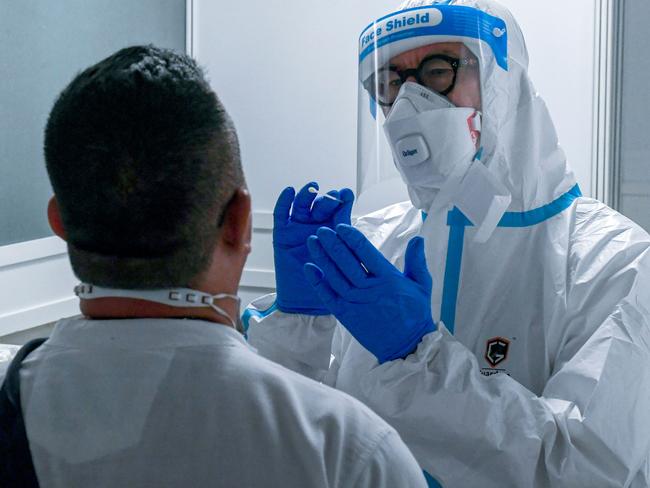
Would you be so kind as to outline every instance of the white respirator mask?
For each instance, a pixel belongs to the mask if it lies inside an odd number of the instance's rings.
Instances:
[[[223,317],[239,332],[243,334],[243,327],[240,320],[234,320],[225,310],[214,303],[216,300],[227,299],[235,300],[239,311],[241,299],[236,295],[224,293],[213,295],[200,291],[184,288],[149,290],[130,290],[107,288],[82,283],[74,288],[74,292],[80,299],[89,300],[103,298],[127,298],[138,299],[162,304],[174,307],[210,308]]]
[[[481,114],[472,108],[458,108],[442,96],[416,83],[404,82],[384,124],[384,130],[393,153],[394,161],[408,188],[413,204],[422,211],[428,211],[435,197],[455,168],[468,168],[477,151],[476,145],[480,129]]]
[[[481,113],[472,108],[456,107],[444,97],[416,83],[404,82],[384,124],[384,130],[398,170],[407,186],[412,203],[421,210],[429,212],[433,206],[453,205],[459,208],[477,228],[476,241],[485,242],[493,232],[510,203],[511,197],[507,190],[480,161],[478,147],[481,128]]]

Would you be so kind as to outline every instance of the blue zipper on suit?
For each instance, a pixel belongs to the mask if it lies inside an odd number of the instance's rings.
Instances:
[[[447,224],[449,228],[449,235],[443,286],[440,318],[450,332],[454,335],[455,329],[456,310],[460,278],[465,232],[466,227],[470,227],[474,224],[455,206],[447,215]],[[497,227],[515,228],[520,227],[527,227],[537,225],[568,209],[576,198],[583,196],[577,183],[573,188],[549,204],[526,212],[505,212]],[[441,484],[426,471],[423,471],[429,488],[442,488]],[[427,214],[423,212],[423,221]]]

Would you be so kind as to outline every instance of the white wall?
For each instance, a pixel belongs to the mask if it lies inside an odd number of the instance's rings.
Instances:
[[[372,17],[382,16],[395,2],[387,0],[356,2],[341,0],[318,2],[299,0],[276,0],[221,3],[208,0],[194,0],[194,55],[207,70],[212,85],[234,120],[240,139],[244,166],[254,203],[254,228],[253,252],[248,261],[240,292],[244,303],[274,288],[271,230],[272,226],[271,212],[278,194],[287,185],[298,186],[315,179],[323,188],[355,186],[356,154],[357,38]]]
[[[140,0],[136,2],[124,0],[68,0],[61,2],[46,0],[25,0],[17,2],[3,2],[0,8],[0,71],[2,78],[0,85],[0,336],[16,332],[79,313],[76,298],[71,291],[76,281],[69,266],[64,242],[51,236],[46,221],[46,205],[52,191],[45,172],[42,150],[43,129],[48,114],[57,95],[77,72],[120,48],[135,44],[153,43],[162,46],[183,50],[185,45],[185,0]]]
[[[262,292],[270,291],[274,283],[270,215],[277,195],[287,185],[298,186],[315,179],[323,188],[355,186],[356,176],[357,39],[362,29],[373,20],[391,11],[399,2],[391,0],[369,0],[316,2],[301,0],[252,0],[225,4],[208,0],[195,0],[194,19],[194,54],[207,69],[212,84],[234,120],[240,137],[244,166],[254,200],[255,216],[254,251],[247,264],[248,276],[243,280],[241,294],[245,301]],[[585,194],[591,192],[592,110],[595,0],[531,2],[505,0],[520,22],[529,46],[531,75],[555,119],[560,138]],[[260,276],[270,286],[251,290]]]
[[[138,43],[152,42],[164,46],[183,49],[185,42],[185,0],[141,0],[134,2],[127,0],[66,0],[62,1],[42,0],[23,0],[16,2],[0,1],[0,71],[2,78],[0,85],[0,246],[51,236],[44,210],[52,191],[45,169],[42,144],[45,122],[56,96],[78,71],[106,56],[119,48]]]
[[[0,336],[9,334],[53,321],[61,317],[71,316],[79,313],[78,301],[71,292],[76,280],[71,270],[67,256],[65,243],[56,236],[28,242],[0,247]]]
[[[620,192],[619,211],[637,222],[650,232],[650,147],[650,139],[647,134],[648,130],[647,122],[650,111],[650,90],[647,85],[650,78],[650,59],[647,55],[648,37],[648,22],[650,18],[650,3],[646,0],[626,0],[624,14],[624,49],[622,83],[622,98]]]

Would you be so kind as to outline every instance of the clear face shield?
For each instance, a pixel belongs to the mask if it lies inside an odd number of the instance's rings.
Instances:
[[[481,96],[484,76],[496,67],[507,63],[507,38],[504,21],[471,7],[448,5],[436,5],[400,11],[375,21],[362,32],[359,42],[359,93],[358,97],[357,212],[362,213],[378,209],[393,203],[410,199],[418,207],[425,211],[448,177],[461,166],[470,164],[480,149],[481,111]]]

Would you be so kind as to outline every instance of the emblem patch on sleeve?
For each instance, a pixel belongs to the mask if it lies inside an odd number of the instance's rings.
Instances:
[[[507,359],[510,342],[509,340],[502,337],[495,337],[488,340],[486,349],[485,358],[491,367],[494,368],[505,360]]]

